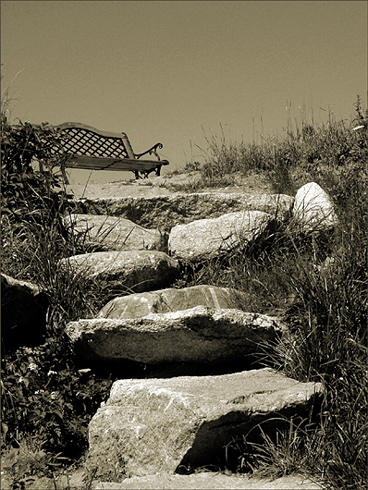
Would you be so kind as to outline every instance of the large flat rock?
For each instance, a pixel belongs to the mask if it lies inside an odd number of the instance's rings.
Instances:
[[[158,473],[187,473],[201,467],[212,466],[222,468],[226,467],[225,446],[238,436],[245,435],[247,441],[257,440],[257,424],[261,423],[264,432],[274,438],[276,428],[287,428],[288,424],[280,419],[280,415],[287,417],[307,417],[314,403],[319,403],[314,394],[321,392],[321,384],[299,382],[269,368],[216,376],[193,376],[162,379],[130,379],[117,381],[113,384],[108,401],[99,408],[89,425],[89,449],[88,464],[106,469],[110,464],[118,478],[150,475]]]
[[[105,215],[71,214],[64,217],[64,222],[67,227],[76,237],[83,236],[84,245],[97,248],[104,251],[114,250],[118,251],[141,250],[157,250],[167,252],[167,234],[154,229],[147,229],[134,223],[130,220],[120,217],[116,217]]]
[[[170,474],[160,474],[138,477],[127,478],[118,483],[108,482],[97,483],[92,489],[97,490],[151,490],[174,489],[180,490],[185,489],[192,490],[197,490],[201,489],[206,490],[224,490],[228,489],[239,490],[319,490],[323,487],[304,475],[290,475],[275,479],[266,478],[252,477],[245,475],[236,474],[231,475],[218,472],[210,472],[198,472],[190,475]]]
[[[188,223],[197,220],[212,217],[217,217],[230,212],[236,212],[248,210],[256,210],[266,212],[278,219],[285,219],[289,217],[294,198],[290,196],[281,194],[266,194],[253,196],[245,193],[197,192],[199,193],[181,193],[170,195],[135,197],[129,197],[81,199],[77,200],[75,204],[77,213],[94,214],[107,214],[111,216],[122,216],[144,227],[155,228],[168,231],[175,225]]]
[[[177,278],[179,274],[179,267],[178,262],[161,251],[121,251],[99,252],[77,255],[60,260],[60,267],[70,271],[71,274],[83,274],[86,281],[114,281],[119,284],[128,291],[142,292],[164,287],[171,285]]]
[[[184,262],[192,262],[210,259],[221,255],[242,246],[245,246],[260,236],[274,221],[270,214],[260,211],[241,211],[243,212],[228,213],[216,218],[201,219],[190,223],[176,226],[171,229],[169,236],[168,246],[170,255]]]
[[[199,306],[190,309],[164,313],[154,313],[135,319],[110,319],[106,318],[84,319],[68,323],[66,327],[67,334],[82,357],[89,360],[133,361],[150,365],[176,363],[205,365],[242,362],[249,355],[253,355],[258,349],[260,343],[275,339],[277,332],[281,333],[282,328],[275,318],[264,315],[244,312],[236,309],[218,309]]]
[[[243,298],[246,298],[245,293],[233,289],[204,285],[200,285],[181,289],[169,288],[158,290],[151,292],[139,293],[121,297],[116,297],[103,307],[97,316],[99,318],[123,319],[132,318],[139,318],[147,315],[151,313],[164,313],[172,311],[185,310],[201,305],[211,308],[236,308]]]

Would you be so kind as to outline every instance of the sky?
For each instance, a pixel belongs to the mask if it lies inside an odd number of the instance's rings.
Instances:
[[[178,1],[11,1],[1,0],[1,30],[2,96],[7,88],[11,99],[11,120],[58,124],[71,121],[83,123],[104,131],[127,132],[135,153],[141,153],[160,141],[164,146],[159,155],[171,163],[162,171],[182,169],[187,162],[203,161],[208,148],[207,139],[220,138],[223,130],[227,142],[259,142],[263,136],[283,134],[289,120],[325,122],[331,114],[337,119],[352,119],[358,94],[367,107],[367,1]],[[72,170],[70,176],[71,183],[102,182],[132,179],[133,173]]]

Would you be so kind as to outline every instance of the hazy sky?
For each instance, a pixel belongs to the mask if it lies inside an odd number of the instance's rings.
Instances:
[[[51,125],[74,120],[106,131],[127,132],[136,153],[143,152],[159,141],[164,145],[161,156],[171,161],[168,169],[183,167],[188,160],[200,160],[201,152],[196,145],[207,150],[204,134],[220,134],[220,123],[225,129],[225,134],[233,141],[258,141],[261,134],[281,133],[286,126],[289,112],[295,118],[307,117],[318,122],[325,120],[329,110],[339,119],[350,119],[358,93],[366,105],[367,96],[367,1],[37,1],[7,1],[1,0],[1,32],[2,92],[21,70],[11,85],[10,95],[17,100],[12,104],[12,117],[36,123],[48,121]],[[93,172],[92,181],[99,182],[133,177],[132,173]],[[70,179],[84,184],[89,171],[73,171]]]

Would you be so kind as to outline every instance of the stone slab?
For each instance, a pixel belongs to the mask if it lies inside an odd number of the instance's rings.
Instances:
[[[106,482],[97,483],[93,488],[96,490],[152,490],[174,489],[180,490],[184,489],[193,490],[201,489],[206,490],[220,490],[224,489],[243,490],[321,490],[323,486],[302,475],[290,475],[275,479],[271,479],[255,477],[251,477],[244,475],[231,475],[213,472],[199,472],[191,475],[165,474],[159,474],[140,477],[135,477],[124,479],[120,483]]]
[[[76,237],[82,236],[84,245],[97,248],[101,251],[118,250],[157,250],[167,252],[167,234],[155,229],[148,229],[136,224],[130,220],[120,217],[116,217],[105,215],[75,214],[71,214],[64,217],[64,222],[67,227]]]
[[[111,216],[122,216],[144,227],[169,231],[175,225],[188,223],[200,219],[218,217],[226,213],[253,210],[267,212],[277,219],[286,220],[290,215],[290,211],[294,201],[293,197],[282,194],[271,194],[251,195],[241,192],[232,193],[210,192],[199,192],[197,193],[179,193],[172,195],[168,195],[137,197],[80,199],[75,202],[76,212],[88,214],[107,214]]]
[[[132,251],[123,251],[97,252],[72,256],[61,260],[59,265],[73,274],[83,274],[86,281],[116,281],[129,292],[133,291],[138,292],[148,291],[171,285],[178,278],[179,272],[179,263],[163,252],[151,250],[134,250]]]
[[[170,255],[183,262],[194,262],[211,259],[225,254],[237,248],[246,246],[260,236],[274,221],[270,214],[259,211],[242,211],[240,212],[228,213],[216,218],[212,218],[197,220],[190,223],[176,226],[172,228],[169,235],[168,246]]]
[[[223,363],[242,362],[247,355],[253,355],[258,349],[258,344],[275,339],[277,333],[281,333],[282,329],[276,318],[265,315],[245,312],[235,309],[215,309],[202,306],[198,306],[190,309],[158,314],[153,313],[136,319],[108,319],[104,318],[84,319],[68,323],[66,327],[66,332],[80,356],[87,360],[98,360],[133,361],[150,365],[177,363],[214,365]]]
[[[279,423],[285,428],[285,422],[280,422],[280,415],[287,417],[308,417],[312,404],[316,402],[315,394],[321,392],[321,385],[316,383],[301,383],[269,368],[216,376],[188,376],[164,379],[130,379],[117,381],[113,384],[108,401],[99,408],[89,425],[89,464],[94,466],[109,465],[115,468],[117,476],[145,476],[158,473],[184,473],[211,465],[221,468],[226,465],[225,446],[237,436],[246,435],[248,442],[255,433],[254,429],[260,422],[265,432],[273,437]]]
[[[236,308],[243,298],[247,298],[246,294],[239,291],[231,289],[205,285],[200,285],[181,289],[169,288],[158,290],[151,292],[132,294],[128,296],[114,298],[99,311],[97,318],[104,318],[119,319],[138,318],[143,317],[151,313],[164,313],[172,311],[185,310],[193,307],[202,305],[211,308],[225,309]]]

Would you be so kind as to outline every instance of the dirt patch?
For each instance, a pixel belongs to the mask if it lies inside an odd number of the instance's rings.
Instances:
[[[196,192],[201,193],[209,192],[228,193],[242,193],[252,195],[271,194],[273,193],[271,184],[267,181],[267,177],[259,174],[250,174],[246,176],[237,175],[232,184],[224,187],[211,187],[201,188],[199,183],[201,178],[199,172],[190,172],[185,174],[178,174],[156,177],[149,177],[148,179],[132,180],[125,181],[125,180],[101,184],[90,184],[86,185],[76,184],[68,185],[67,190],[74,195],[75,199],[88,198],[86,199],[142,197],[169,196],[176,194]]]

